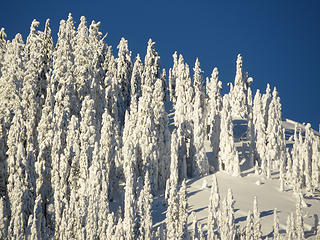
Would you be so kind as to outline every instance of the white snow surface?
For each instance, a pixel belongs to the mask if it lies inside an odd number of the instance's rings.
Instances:
[[[249,210],[252,210],[253,206],[253,200],[254,196],[257,196],[259,209],[261,215],[262,230],[264,235],[267,235],[272,232],[273,222],[273,212],[274,208],[277,208],[280,222],[280,230],[285,230],[287,216],[292,212],[295,212],[295,197],[292,191],[280,192],[279,187],[280,183],[277,175],[273,175],[273,179],[267,180],[260,176],[256,176],[253,174],[243,177],[234,177],[222,172],[216,173],[221,199],[226,196],[228,188],[231,188],[235,199],[235,221],[243,227],[245,224],[246,217]],[[210,191],[210,184],[209,188],[201,190],[202,179],[196,180],[190,180],[187,182],[188,186],[188,198],[189,210],[190,212],[195,211],[197,218],[202,224],[206,224],[208,214],[208,210]],[[320,206],[319,195],[318,198],[306,199],[308,207],[303,209],[304,217],[305,231],[311,231],[315,223],[314,214],[320,215]],[[208,182],[211,182],[212,175],[206,177]],[[254,184],[258,180],[264,184],[258,185]],[[193,221],[189,217],[189,222]]]
[[[249,210],[253,211],[253,200],[255,195],[257,197],[263,234],[263,238],[272,237],[274,216],[273,212],[276,207],[279,220],[280,234],[285,235],[286,223],[288,215],[296,212],[296,198],[292,190],[285,186],[285,191],[281,193],[280,189],[279,171],[273,171],[271,179],[267,179],[263,176],[254,174],[254,168],[248,169],[248,159],[242,165],[243,170],[240,177],[235,177],[224,172],[218,172],[214,173],[217,178],[219,192],[221,200],[225,198],[227,194],[228,188],[231,188],[235,201],[235,222],[241,229],[245,228],[247,215]],[[188,218],[188,230],[192,232],[192,217],[191,213],[195,212],[197,220],[203,225],[205,232],[207,229],[207,224],[209,201],[213,174],[200,178],[187,179]],[[320,194],[319,192],[311,197],[303,199],[307,205],[302,208],[304,224],[305,237],[308,239],[315,239],[316,223],[317,216],[320,216]],[[166,207],[162,204],[164,203],[163,196],[158,196],[154,199],[152,212],[154,227],[164,222],[166,211]],[[294,134],[294,130],[296,125],[304,131],[305,125],[296,122],[285,118],[281,123],[286,130],[286,144],[292,144],[289,138]],[[239,137],[245,129],[242,130],[243,121],[234,121],[236,128],[233,129],[238,132]],[[212,150],[207,140],[205,147],[209,161],[212,153]],[[243,139],[236,143],[239,148],[246,139]],[[319,136],[319,132],[313,130],[315,134]],[[206,187],[203,186],[206,182]]]
[[[255,195],[257,197],[261,220],[263,236],[271,236],[273,229],[273,211],[276,207],[279,218],[280,228],[280,233],[285,233],[286,223],[287,217],[291,212],[295,213],[296,206],[295,197],[291,189],[283,192],[279,190],[280,183],[278,174],[274,174],[271,179],[268,180],[261,176],[254,175],[254,169],[250,169],[244,177],[234,177],[223,172],[219,172],[215,173],[218,183],[220,198],[222,199],[226,196],[228,188],[231,188],[235,199],[235,221],[241,228],[245,227],[246,219],[249,210],[253,210],[253,200]],[[192,220],[191,213],[195,212],[197,218],[204,226],[205,232],[207,222],[209,201],[211,188],[212,175],[198,179],[188,179],[187,184],[188,210],[188,223],[190,232]],[[315,214],[320,215],[320,194],[319,194],[310,199],[304,199],[308,206],[302,209],[303,215],[305,232],[308,239],[314,239],[315,236],[311,236],[315,228]],[[161,203],[163,200],[159,199],[154,202],[153,214],[155,226],[163,220],[161,215],[165,215],[164,208]],[[203,188],[204,179],[206,179],[209,187]],[[257,180],[261,182],[261,186],[256,184]]]

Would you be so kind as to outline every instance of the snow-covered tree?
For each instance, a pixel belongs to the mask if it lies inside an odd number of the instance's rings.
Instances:
[[[216,175],[213,175],[212,180],[211,191],[209,201],[209,207],[208,212],[209,210],[208,217],[208,239],[214,239],[215,234],[214,234],[216,229],[217,231],[218,223],[218,215],[220,203],[220,198],[218,189],[218,185],[216,177]]]
[[[303,145],[303,152],[304,170],[303,175],[306,191],[310,194],[312,191],[312,150],[313,152],[312,145],[313,137],[311,131],[311,125],[309,124],[307,124],[305,130],[305,139]]]
[[[11,205],[11,215],[8,230],[8,237],[15,239],[20,239],[24,237],[27,232],[28,221],[29,217],[33,212],[35,198],[34,193],[35,177],[35,173],[32,159],[27,157],[25,146],[27,137],[27,131],[23,117],[23,110],[20,106],[15,113],[8,137],[8,152],[7,150],[8,157],[7,161],[8,165],[8,183],[7,187],[8,193],[8,199]]]
[[[8,136],[11,124],[15,113],[20,104],[21,99],[21,95],[20,93],[22,85],[24,72],[23,55],[24,57],[24,45],[21,34],[17,34],[12,41],[7,43],[7,49],[3,57],[0,80],[0,195],[5,196],[7,191],[6,183],[8,178],[6,170],[6,164],[8,145]],[[4,34],[2,30],[2,35]]]
[[[8,236],[8,232],[9,216],[9,206],[7,206],[8,204],[8,197],[3,195],[0,198],[0,229],[1,227],[0,234],[0,238],[6,239],[4,238]]]
[[[194,76],[193,78],[195,91],[194,106],[193,136],[194,144],[194,149],[195,153],[193,157],[192,168],[192,176],[206,176],[209,172],[209,163],[207,158],[205,149],[204,142],[206,138],[205,104],[205,100],[204,83],[198,59],[196,59],[194,70]]]
[[[152,191],[156,191],[158,188],[158,177],[159,167],[158,160],[160,156],[157,148],[157,132],[153,130],[155,129],[154,114],[152,107],[152,89],[144,84],[142,96],[139,101],[138,113],[137,120],[137,128],[139,139],[139,146],[141,150],[141,155],[138,161],[142,163],[140,172],[143,176],[148,168],[149,171]]]
[[[251,210],[249,210],[248,213],[246,221],[245,235],[245,239],[248,240],[254,240],[254,217]]]
[[[180,189],[178,194],[179,200],[179,218],[178,237],[180,239],[186,239],[188,235],[187,226],[187,220],[188,216],[187,209],[187,191],[186,182],[184,179],[180,187]]]
[[[175,128],[171,136],[171,152],[170,171],[170,176],[167,188],[169,194],[170,189],[177,186],[179,179],[179,173],[180,169],[179,162],[179,142],[177,131]]]
[[[109,168],[107,168],[106,163],[101,161],[100,148],[97,141],[95,143],[95,147],[94,147],[92,163],[89,169],[89,178],[87,182],[87,186],[89,190],[88,195],[88,214],[86,227],[89,236],[93,238],[99,238],[97,237],[105,238],[107,229],[108,222],[107,215],[109,211],[108,190],[109,179],[108,172]]]
[[[26,130],[26,137],[24,145],[28,161],[33,169],[32,171],[35,171],[34,166],[39,151],[39,147],[37,139],[38,137],[37,127],[40,121],[42,106],[44,103],[46,96],[46,89],[48,82],[50,72],[51,62],[52,39],[50,34],[49,21],[46,24],[45,34],[35,29],[41,24],[38,21],[34,20],[31,25],[25,48],[25,68],[23,86],[21,90],[21,105],[23,109],[23,118],[25,122]],[[30,179],[31,184],[33,184],[33,189],[29,189],[34,192],[36,192],[35,187],[36,179]],[[46,43],[51,41],[51,45]]]
[[[167,239],[178,239],[177,230],[179,226],[179,204],[178,200],[179,200],[177,191],[178,183],[178,161],[177,150],[173,149],[171,149],[171,155],[170,174],[170,178],[168,183],[169,185],[168,189],[169,193],[168,202],[168,206],[166,216],[166,221]],[[173,144],[177,142],[177,136],[175,132],[173,134],[172,145],[173,148],[176,148],[177,144],[174,147]]]
[[[174,60],[173,67],[169,69],[169,86],[170,100],[175,104],[177,99],[176,98],[176,86],[178,66],[178,57],[177,52],[174,52],[173,57],[173,62]]]
[[[265,126],[268,126],[268,120],[269,106],[272,100],[272,98],[270,86],[268,83],[266,89],[265,95],[264,93],[261,98],[262,108],[264,119]]]
[[[79,102],[78,108],[78,112],[80,112],[81,104],[85,97],[89,95],[90,91],[90,85],[93,75],[92,69],[90,64],[91,56],[89,41],[89,31],[86,19],[83,15],[80,19],[80,23],[77,30],[74,40],[75,41],[74,48],[74,75],[76,83],[76,95]]]
[[[0,66],[0,79],[2,74],[1,72],[3,71],[1,70],[3,65],[2,64],[4,60],[4,56],[6,51],[7,43],[6,39],[7,35],[6,36],[5,29],[3,28],[1,28],[0,33],[0,63],[1,61]]]
[[[59,194],[62,183],[59,179],[65,179],[66,173],[69,162],[61,162],[64,169],[60,171],[60,156],[62,155],[67,144],[67,133],[72,114],[78,116],[78,102],[76,98],[76,94],[75,81],[73,76],[74,54],[74,45],[75,31],[74,22],[70,13],[66,22],[63,19],[60,23],[57,45],[53,54],[53,67],[52,76],[48,88],[46,102],[44,106],[43,117],[40,123],[39,129],[42,128],[42,130],[39,134],[38,138],[40,142],[40,151],[38,157],[38,161],[46,161],[51,167],[51,184],[52,192],[48,193],[48,205],[53,207],[47,217],[47,221],[49,228],[53,231],[59,232],[60,223],[63,214],[61,206],[65,204],[60,201],[64,194]],[[78,127],[77,120],[72,125]],[[46,126],[47,121],[52,124]],[[47,133],[43,132],[48,129]],[[79,143],[78,137],[76,142]],[[77,135],[75,132],[71,134]],[[51,134],[49,129],[52,129]],[[72,163],[73,166],[74,156]]]
[[[38,195],[36,200],[35,203],[33,215],[33,218],[30,217],[29,220],[29,226],[31,226],[29,230],[30,232],[30,239],[44,239],[48,238],[50,232],[48,230],[46,226],[46,224],[44,212],[42,208],[42,200],[40,195]]]
[[[212,72],[210,80],[207,78],[206,90],[207,94],[207,120],[208,132],[209,138],[213,153],[213,160],[214,164],[218,165],[218,154],[219,150],[220,132],[220,128],[221,114],[220,116],[222,105],[222,97],[220,92],[222,88],[222,82],[218,80],[218,69],[214,68]]]
[[[139,235],[139,239],[144,240],[142,239],[147,239],[151,240],[152,238],[152,223],[151,208],[153,199],[152,198],[151,190],[148,171],[146,172],[143,190],[140,192],[139,201],[138,207],[139,207],[140,222]]]
[[[96,114],[97,134],[99,135],[102,123],[102,115],[104,111],[105,103],[105,98],[104,93],[105,93],[103,85],[104,84],[105,72],[103,69],[104,59],[105,54],[106,56],[107,47],[101,38],[102,33],[99,32],[100,22],[91,21],[92,22],[89,28],[89,46],[91,54],[91,68],[93,73],[93,77],[90,83],[90,95],[94,102],[94,106]]]
[[[139,98],[140,98],[142,94],[141,90],[141,86],[143,70],[143,64],[140,58],[140,57],[139,53],[136,57],[133,67],[130,85],[131,85],[130,110],[131,111],[135,111],[131,108],[134,108],[136,112],[137,111]]]
[[[177,230],[179,227],[179,215],[178,196],[177,191],[175,186],[173,184],[170,190],[168,202],[168,207],[166,215],[166,219],[167,239],[178,239],[178,234]]]
[[[193,109],[193,89],[191,85],[191,79],[188,65],[184,63],[182,55],[180,55],[179,60],[176,71],[176,85],[175,90],[176,102],[174,106],[175,111],[174,116],[174,123],[178,130],[177,131],[180,145],[179,150],[179,164],[181,171],[179,174],[179,178],[185,178],[187,175],[192,176],[192,163],[194,159],[194,153],[192,125]]]
[[[102,125],[100,143],[100,149],[99,153],[100,157],[102,172],[102,178],[107,180],[108,186],[104,186],[108,187],[107,198],[111,200],[113,199],[117,192],[119,180],[120,178],[119,173],[116,166],[116,160],[119,156],[118,152],[120,148],[118,138],[120,137],[116,134],[119,132],[119,125],[109,112],[107,108],[105,108],[105,111],[102,116]],[[102,191],[105,193],[106,189],[103,190],[104,187],[102,186]]]
[[[147,53],[145,59],[145,66],[142,79],[142,94],[139,99],[138,110],[136,117],[136,133],[139,145],[138,147],[140,152],[137,161],[138,173],[143,176],[147,170],[149,171],[152,191],[157,191],[159,187],[164,188],[166,180],[168,176],[168,170],[165,165],[168,161],[169,133],[167,123],[167,116],[164,107],[164,94],[162,85],[162,81],[158,79],[159,73],[159,57],[155,49],[154,44],[150,39],[148,43]]]
[[[77,233],[79,229],[76,222],[81,222],[75,218],[79,218],[78,212],[79,210],[78,205],[78,191],[80,188],[80,166],[79,162],[80,156],[80,141],[79,120],[74,114],[70,120],[66,133],[66,145],[59,157],[60,161],[55,161],[54,164],[55,174],[52,176],[54,184],[54,208],[57,211],[50,212],[49,219],[55,222],[48,224],[50,225],[59,222],[59,226],[56,225],[54,230],[56,234],[60,233],[67,237],[69,237]],[[68,224],[64,223],[67,217]],[[78,209],[78,211],[74,211],[74,207]],[[55,215],[54,219],[50,215]]]
[[[219,169],[224,170],[229,173],[235,176],[240,176],[239,159],[235,146],[233,134],[233,124],[231,119],[229,99],[228,95],[225,95],[223,99],[223,108],[221,114],[221,128],[219,149]]]
[[[296,236],[297,238],[295,239],[303,240],[304,238],[304,226],[302,212],[302,196],[298,194],[297,196],[296,203]]]
[[[273,231],[273,239],[278,240],[280,240],[279,225],[279,219],[277,213],[277,208],[275,208],[273,212],[274,212],[274,216]]]
[[[157,52],[155,48],[155,42],[152,41],[152,39],[149,39],[147,49],[147,51],[144,62],[144,66],[145,66],[143,74],[142,85],[145,85],[149,87],[153,87],[155,83],[155,81],[159,78],[160,70],[160,57]]]
[[[89,194],[87,186],[87,180],[89,177],[89,169],[92,163],[93,157],[93,153],[95,145],[96,140],[96,130],[97,128],[95,120],[95,115],[94,102],[88,95],[83,100],[81,109],[80,134],[80,157],[79,162],[80,172],[79,185],[80,183],[79,196],[79,200],[81,212],[82,225],[85,225],[86,220],[88,211],[87,207],[88,205],[88,196]]]
[[[135,173],[133,167],[132,160],[128,160],[130,161],[126,161],[125,170],[125,175],[126,183],[125,187],[124,208],[124,217],[123,221],[125,234],[125,239],[135,239],[135,236],[137,236],[136,228],[137,200],[134,194],[134,191],[136,183],[136,178]]]
[[[18,237],[26,233],[29,215],[33,214],[33,209],[36,192],[36,186],[35,163],[38,154],[37,131],[36,131],[41,115],[41,109],[44,102],[51,63],[51,53],[52,43],[49,25],[49,21],[47,21],[44,34],[36,29],[40,23],[34,20],[31,25],[30,30],[24,50],[24,64],[23,82],[20,95],[21,107],[15,112],[19,112],[16,120],[10,129],[18,128],[17,129],[21,128],[23,138],[17,136],[18,138],[12,136],[10,142],[8,138],[9,158],[17,158],[27,166],[26,176],[19,176],[26,179],[27,183],[23,183],[25,190],[21,190],[23,198],[27,198],[17,211],[16,216],[11,218],[10,227],[13,232],[9,233],[12,236]],[[9,142],[17,146],[10,150]],[[20,222],[19,226],[16,225],[19,220]],[[13,174],[9,179],[15,176]],[[30,225],[32,220],[29,220]]]
[[[243,72],[242,65],[242,55],[238,54],[236,62],[236,74],[234,82],[234,86],[231,87],[230,94],[230,102],[232,114],[232,117],[235,118],[246,119],[248,116],[248,90],[249,86],[253,80],[250,76],[249,78],[247,72]]]
[[[219,222],[218,220],[219,225],[220,237],[222,239],[234,239],[236,234],[235,230],[234,215],[234,200],[233,195],[231,189],[228,189],[228,192],[226,198],[222,201],[221,208],[221,213],[219,216]]]
[[[271,170],[276,167],[280,167],[280,162],[283,162],[284,159],[280,159],[285,155],[285,145],[283,144],[284,140],[283,129],[281,123],[282,119],[281,118],[281,106],[277,91],[275,87],[273,91],[273,96],[271,101],[269,105],[268,115],[267,136],[267,177],[270,178],[271,176]]]
[[[287,219],[286,232],[286,236],[288,240],[292,240],[296,239],[296,231],[294,217],[293,213],[292,213],[288,215]]]
[[[117,78],[116,82],[119,88],[119,97],[118,102],[119,114],[120,122],[123,123],[124,119],[125,112],[128,108],[130,104],[131,81],[132,67],[131,57],[131,53],[128,48],[128,41],[123,38],[122,37],[118,46],[117,45],[118,51],[118,58],[116,59],[117,67]]]
[[[266,128],[264,113],[263,109],[262,98],[259,90],[257,90],[257,91],[254,98],[253,115],[253,122],[255,137],[255,146],[256,150],[255,157],[256,161],[258,162],[262,169],[263,174],[267,175],[266,174],[265,169],[266,171],[267,157],[267,149],[266,145],[267,141]]]
[[[254,239],[261,239],[262,237],[261,225],[260,218],[260,213],[258,207],[258,202],[256,197],[254,197],[253,206],[254,225]]]
[[[301,129],[298,134],[298,129],[296,124],[295,128],[294,137],[294,142],[292,150],[292,173],[291,175],[293,182],[294,191],[298,191],[301,187],[302,181],[302,171],[300,162],[304,162],[300,159],[303,159],[301,154],[302,152],[302,144],[303,144],[302,140]]]
[[[35,101],[40,103],[38,111],[41,111],[41,118],[35,121],[33,128],[35,128],[37,134],[33,137],[34,145],[36,145],[35,158],[36,159],[35,166],[35,171],[37,176],[36,183],[36,203],[33,218],[33,224],[34,224],[41,228],[38,236],[49,236],[52,229],[52,223],[46,213],[47,212],[46,207],[48,203],[51,185],[50,181],[51,159],[50,153],[51,149],[51,141],[53,137],[52,133],[53,125],[52,127],[53,109],[53,97],[51,81],[52,51],[52,44],[51,31],[49,25],[49,20],[47,20],[45,26],[45,32],[39,32],[39,36],[41,40],[39,43],[41,48],[40,53],[35,54],[38,62],[33,62],[31,65],[36,63],[33,74],[31,68],[28,77],[34,77],[38,74],[37,81],[33,84],[39,86],[39,92],[35,93],[36,96],[40,96]],[[32,58],[32,54],[30,54],[30,62]],[[40,117],[39,112],[37,117]],[[30,102],[27,103],[29,106]],[[43,102],[43,107],[41,106]]]
[[[159,189],[164,189],[167,178],[168,180],[169,174],[170,148],[170,132],[168,126],[168,118],[167,113],[165,109],[165,101],[164,103],[165,95],[163,81],[160,79],[158,79],[155,84],[155,88],[154,88],[152,101],[154,117],[154,121],[156,134],[156,146],[157,144],[156,150],[158,153],[158,185]]]
[[[312,184],[313,190],[314,192],[317,188],[319,191],[320,187],[320,140],[319,138],[314,136],[313,138],[312,147]]]
[[[230,239],[234,238],[235,234],[236,234],[235,230],[234,215],[234,206],[235,202],[232,191],[229,187],[227,194],[226,202],[227,204],[227,209],[228,215],[227,222],[229,230],[228,236],[229,234],[230,238]]]

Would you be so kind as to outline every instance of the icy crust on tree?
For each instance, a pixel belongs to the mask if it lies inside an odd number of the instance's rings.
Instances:
[[[279,92],[268,84],[264,94],[259,90],[253,95],[250,85],[253,81],[245,71],[243,57],[239,54],[236,59],[236,72],[234,82],[229,84],[231,90],[222,96],[222,84],[217,66],[213,69],[210,77],[205,77],[197,57],[191,70],[181,54],[173,52],[173,65],[168,71],[162,68],[155,41],[149,39],[146,45],[146,56],[132,56],[128,39],[121,38],[114,54],[111,46],[107,45],[107,34],[100,33],[100,22],[93,21],[89,24],[83,15],[77,25],[70,13],[66,19],[60,21],[57,42],[53,43],[49,20],[45,21],[44,30],[39,30],[40,23],[33,19],[25,44],[20,34],[8,41],[3,27],[0,32],[0,239],[207,239],[261,239],[267,237],[297,239],[319,236],[319,225],[310,227],[311,219],[317,222],[315,216],[320,186],[320,134],[312,129],[310,124],[299,124],[290,120],[283,120]],[[265,191],[281,203],[266,207],[263,196],[258,192],[271,184]],[[241,195],[241,191],[250,193],[250,199]],[[288,199],[293,195],[295,200],[294,206]],[[245,198],[247,204],[236,205]],[[202,210],[195,208],[203,204]]]

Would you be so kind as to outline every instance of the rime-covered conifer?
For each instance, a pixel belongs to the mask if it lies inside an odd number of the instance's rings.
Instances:
[[[157,52],[155,48],[155,42],[152,41],[152,39],[149,39],[147,48],[147,52],[144,61],[144,69],[143,76],[142,85],[145,85],[149,87],[153,87],[155,83],[155,81],[159,78],[160,70],[160,65],[159,60],[160,62],[160,57]]]
[[[302,240],[304,239],[304,225],[302,213],[302,196],[298,194],[297,196],[296,203],[296,235],[297,239]]]
[[[320,189],[320,147],[319,138],[314,136],[313,138],[312,147],[312,183],[313,191],[318,190]]]
[[[296,239],[296,235],[295,224],[293,213],[292,213],[288,215],[287,219],[286,232],[286,236],[288,240],[292,240]]]
[[[228,95],[225,95],[223,99],[223,108],[221,114],[221,128],[219,149],[219,169],[224,170],[228,173],[232,174],[235,176],[239,176],[240,174],[239,162],[239,158],[235,147],[233,133],[233,124],[231,119],[229,99]]]
[[[125,164],[125,170],[124,168],[125,174],[126,183],[125,187],[124,208],[124,217],[123,222],[124,226],[125,238],[130,240],[131,239],[135,239],[135,236],[139,233],[135,232],[136,226],[136,219],[137,201],[134,192],[136,182],[136,178],[133,167],[132,160],[128,159]]]
[[[5,29],[3,28],[1,28],[0,33],[0,63],[1,61],[0,66],[0,79],[2,74],[2,69],[4,58],[5,53],[7,49],[6,50],[7,44],[6,38],[7,36],[5,32]]]
[[[99,32],[100,22],[91,21],[92,22],[89,28],[89,46],[91,54],[91,69],[93,76],[90,83],[90,95],[94,102],[94,106],[96,114],[95,121],[96,119],[97,129],[98,138],[99,140],[99,135],[102,124],[102,115],[104,111],[105,103],[105,98],[104,93],[105,93],[103,85],[104,83],[105,73],[103,69],[104,60],[104,56],[106,53],[106,45],[101,38],[102,33]]]
[[[75,220],[79,217],[78,212],[79,211],[76,198],[79,198],[78,191],[80,187],[80,166],[79,162],[80,156],[80,139],[79,122],[77,117],[73,115],[70,120],[66,134],[66,145],[63,152],[59,157],[60,161],[56,162],[55,169],[60,169],[52,176],[55,184],[54,199],[54,209],[60,209],[49,214],[50,218],[48,218],[53,220],[51,215],[55,213],[55,222],[60,222],[59,226],[55,225],[55,232],[59,234],[60,230],[67,238],[73,235],[80,229],[76,225]],[[64,223],[67,217],[68,224]],[[74,211],[74,207],[78,209],[78,211]],[[48,225],[51,226],[52,222]]]
[[[100,149],[99,153],[101,164],[100,166],[101,168],[102,179],[104,179],[107,181],[101,187],[102,192],[107,192],[106,200],[112,200],[117,192],[119,178],[118,173],[116,166],[116,160],[118,157],[117,151],[119,147],[117,138],[120,138],[117,135],[119,126],[116,121],[109,112],[106,107],[102,117],[102,125],[100,143]]]
[[[74,51],[74,74],[76,85],[76,91],[78,102],[78,112],[80,112],[82,102],[86,96],[90,95],[90,84],[93,77],[93,72],[91,66],[91,61],[89,39],[89,31],[86,19],[83,15],[80,19],[80,23],[77,30],[74,40],[75,40]]]
[[[176,151],[172,149],[171,152],[170,176],[169,185],[170,183],[169,191],[168,206],[166,216],[166,221],[167,239],[178,239],[177,230],[179,226],[179,212],[177,187],[178,185],[178,158],[177,153]],[[173,133],[172,145],[177,142],[177,138],[176,134]]]
[[[27,229],[29,216],[33,213],[34,202],[35,200],[34,196],[35,174],[32,164],[32,159],[28,158],[24,144],[25,144],[27,137],[27,131],[23,117],[23,110],[20,106],[15,113],[8,137],[8,152],[7,150],[8,157],[7,161],[8,165],[8,183],[7,187],[8,193],[8,199],[11,205],[11,213],[10,222],[8,228],[8,237],[15,239],[20,239],[27,234]]]
[[[158,160],[159,156],[157,151],[157,132],[153,130],[155,129],[154,114],[152,107],[152,88],[143,84],[143,91],[142,96],[139,101],[138,114],[137,119],[138,123],[137,128],[139,139],[139,144],[141,151],[141,156],[139,160],[141,168],[140,172],[143,176],[148,168],[149,171],[152,191],[156,191],[158,188],[158,175],[159,169]]]
[[[262,237],[261,225],[260,218],[260,212],[259,212],[257,199],[258,198],[254,197],[253,206],[254,225],[254,239],[261,239]]]
[[[187,175],[192,176],[192,164],[194,156],[193,136],[192,127],[193,105],[193,89],[191,85],[191,79],[189,70],[189,66],[185,62],[181,54],[175,70],[176,77],[177,75],[175,91],[176,101],[174,106],[175,110],[174,117],[174,123],[178,130],[177,130],[180,147],[179,148],[179,168],[181,172],[179,174],[179,178],[185,178]]]
[[[176,83],[178,67],[178,57],[177,52],[174,52],[173,57],[173,62],[174,60],[173,67],[169,69],[169,87],[170,99],[175,105],[176,101]]]
[[[7,195],[7,188],[6,184],[8,176],[6,172],[6,160],[8,156],[7,152],[8,148],[8,137],[11,124],[15,113],[20,104],[21,98],[21,93],[20,93],[22,85],[24,72],[24,64],[23,60],[24,52],[24,45],[21,34],[17,34],[12,41],[7,43],[7,49],[3,57],[2,66],[1,70],[2,74],[0,77],[0,195],[3,196]],[[7,204],[3,205],[6,206]]]
[[[94,102],[88,95],[83,100],[80,114],[81,118],[80,125],[80,160],[79,158],[80,176],[79,181],[80,185],[79,194],[79,201],[81,212],[82,225],[85,224],[88,212],[88,196],[89,194],[87,186],[87,180],[89,177],[89,169],[92,164],[94,147],[97,140],[96,137],[96,130],[97,128],[95,120],[95,115]]]
[[[139,53],[136,57],[133,67],[130,85],[131,85],[131,89],[130,106],[130,111],[137,111],[139,98],[140,98],[142,94],[141,90],[141,86],[143,70],[143,64],[140,58],[140,57]]]
[[[206,138],[206,134],[205,107],[204,83],[198,59],[197,58],[194,69],[194,76],[193,78],[195,91],[194,106],[194,114],[193,129],[194,153],[192,165],[192,176],[206,176],[209,172],[209,164],[204,146],[204,142]]]
[[[218,167],[218,154],[219,150],[220,132],[221,111],[222,105],[222,97],[220,92],[222,88],[222,82],[218,80],[218,69],[214,68],[212,72],[210,80],[207,79],[206,91],[208,100],[207,101],[207,120],[208,132],[209,138],[213,153],[213,161]]]
[[[139,209],[140,220],[139,239],[152,239],[152,217],[151,215],[152,197],[148,171],[145,176],[144,186],[141,192],[140,193],[139,200],[140,204]]]
[[[248,240],[254,240],[254,218],[251,210],[249,210],[248,213],[246,221],[245,235],[245,239]]]
[[[223,239],[234,239],[235,235],[234,222],[234,215],[233,208],[234,202],[232,194],[231,189],[228,189],[227,197],[223,200],[221,206],[220,204],[221,209],[221,213],[219,217],[219,228],[220,238]]]
[[[122,37],[118,46],[117,45],[118,51],[118,58],[116,59],[117,67],[117,78],[116,82],[119,88],[119,93],[118,106],[120,122],[123,124],[125,112],[128,108],[130,104],[131,81],[132,67],[131,57],[131,53],[128,48],[128,41],[123,38]]]
[[[28,36],[25,48],[25,69],[23,85],[21,91],[22,96],[21,103],[23,109],[23,114],[25,121],[26,130],[25,149],[28,160],[33,169],[39,150],[37,139],[38,132],[36,131],[41,117],[41,110],[45,100],[46,89],[48,81],[51,62],[50,63],[51,57],[51,49],[45,49],[45,45],[46,37],[51,38],[49,24],[47,20],[45,33],[44,34],[37,30],[36,29],[40,23],[34,19],[30,28],[30,33]],[[35,188],[35,183],[36,179],[29,179],[34,184],[33,188]],[[44,38],[43,35],[47,35]],[[33,189],[34,193],[35,189]]]
[[[249,86],[253,80],[250,76],[249,78],[247,72],[243,72],[242,65],[242,55],[238,54],[236,62],[236,74],[234,82],[234,86],[231,88],[230,93],[230,101],[232,113],[232,117],[235,118],[246,119],[248,116],[248,99],[247,94],[248,96],[248,90]]]
[[[218,225],[218,213],[220,205],[220,198],[218,190],[218,185],[216,177],[216,175],[213,175],[212,180],[211,191],[209,201],[209,207],[208,212],[209,210],[208,217],[208,229],[207,234],[209,239],[214,239],[215,234],[214,234],[217,229]]]
[[[156,135],[156,146],[157,144],[156,150],[158,153],[158,181],[157,186],[158,184],[159,189],[164,189],[167,178],[168,180],[169,174],[170,148],[170,132],[168,126],[168,118],[167,113],[165,109],[165,101],[164,103],[165,95],[163,81],[160,79],[158,79],[155,84],[155,87],[153,93],[153,100],[152,104],[153,106],[154,120]]]
[[[272,99],[269,105],[268,115],[267,136],[267,177],[270,178],[271,176],[271,170],[275,167],[279,167],[280,163],[284,159],[280,159],[284,156],[285,149],[283,135],[283,131],[281,123],[281,106],[277,91],[275,87],[272,94],[273,95]]]
[[[279,225],[279,219],[277,213],[277,208],[275,208],[273,212],[274,212],[274,216],[273,231],[273,239],[278,240],[280,240]]]
[[[186,182],[184,179],[180,187],[180,189],[178,194],[179,200],[179,219],[178,238],[181,239],[186,239],[188,235],[187,226],[187,220],[188,216],[187,209],[187,191]]]
[[[259,90],[258,89],[254,98],[253,115],[253,124],[255,131],[254,130],[255,136],[255,148],[256,152],[255,157],[257,161],[262,169],[262,173],[266,175],[267,153],[267,149],[266,145],[267,141],[266,128],[264,113],[263,109],[262,98]]]

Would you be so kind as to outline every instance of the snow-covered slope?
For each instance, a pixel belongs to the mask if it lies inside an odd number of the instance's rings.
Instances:
[[[254,196],[257,196],[262,226],[263,235],[266,236],[272,234],[273,220],[273,212],[274,208],[277,208],[280,222],[280,232],[284,232],[286,225],[286,221],[288,214],[295,211],[296,206],[295,197],[290,189],[284,192],[279,192],[279,184],[278,175],[276,172],[272,177],[272,179],[268,180],[260,176],[256,176],[251,173],[244,177],[233,177],[227,174],[220,172],[216,173],[221,198],[223,199],[226,195],[228,188],[231,188],[235,199],[235,222],[239,224],[241,227],[245,227],[246,218],[248,211],[253,209],[253,202]],[[188,196],[189,212],[195,211],[198,220],[203,224],[207,224],[208,209],[212,175],[199,179],[190,179],[188,182]],[[315,214],[320,215],[320,205],[319,196],[314,198],[305,200],[307,207],[303,208],[306,235],[311,235],[315,226]],[[209,187],[203,188],[203,181],[207,181]],[[193,221],[189,216],[189,224]]]
[[[295,213],[296,205],[296,198],[291,189],[286,189],[283,193],[279,189],[279,180],[278,171],[273,174],[272,179],[268,180],[261,176],[254,175],[253,169],[248,171],[244,177],[235,177],[221,172],[215,173],[218,183],[220,198],[222,199],[226,196],[228,188],[232,190],[235,200],[235,223],[242,229],[245,227],[248,211],[253,209],[253,200],[255,195],[257,197],[261,220],[263,237],[272,236],[273,226],[273,212],[276,207],[279,218],[280,228],[280,233],[285,233],[287,216],[291,213]],[[189,217],[188,222],[189,230],[192,231],[192,218],[191,213],[195,212],[197,219],[203,225],[205,232],[207,222],[209,202],[212,178],[212,174],[206,177],[195,179],[188,179],[187,184],[188,210]],[[318,217],[320,214],[320,193],[312,198],[304,198],[305,204],[302,210],[303,214],[305,235],[309,239],[315,239],[313,235],[317,225]],[[156,227],[164,220],[166,208],[163,205],[163,197],[161,196],[154,201],[153,212],[153,220]]]
[[[245,157],[241,163],[241,177],[235,177],[223,172],[217,172],[205,177],[188,179],[187,184],[188,210],[188,229],[192,232],[192,211],[196,214],[197,219],[203,226],[204,231],[206,232],[211,185],[213,174],[217,177],[220,199],[225,198],[229,188],[232,190],[235,201],[235,222],[242,231],[245,227],[247,215],[249,210],[253,211],[253,200],[256,195],[261,219],[263,238],[272,237],[274,216],[274,210],[276,207],[279,218],[280,233],[285,235],[286,223],[288,215],[296,212],[296,201],[297,197],[289,187],[285,185],[285,191],[281,192],[280,189],[279,171],[274,171],[270,180],[260,175],[255,175],[253,168],[248,168],[248,161]],[[320,192],[312,197],[305,197],[302,210],[304,223],[305,237],[309,239],[315,239],[314,235],[318,222],[318,216],[320,216]],[[245,120],[234,120],[234,136],[237,147],[237,151],[241,154],[247,141],[246,137],[247,123]],[[156,227],[164,221],[167,208],[163,205],[164,201],[163,196],[157,196],[153,205],[153,220]],[[284,119],[282,124],[286,132],[286,141],[287,145],[291,145],[295,127],[296,126],[304,132],[305,125],[288,119]],[[205,145],[209,162],[211,162],[212,150],[208,141]],[[319,136],[319,132],[313,130],[315,134]]]

